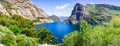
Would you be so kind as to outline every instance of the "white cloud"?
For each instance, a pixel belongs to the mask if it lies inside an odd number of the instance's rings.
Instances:
[[[95,4],[93,3],[88,3],[91,4]]]
[[[63,9],[67,7],[71,5],[67,3],[65,4],[60,6],[56,6],[56,9],[60,9],[58,10]]]

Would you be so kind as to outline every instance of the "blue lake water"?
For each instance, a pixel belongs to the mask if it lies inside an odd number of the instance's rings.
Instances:
[[[37,29],[41,27],[47,28],[49,30],[53,33],[53,35],[57,37],[58,39],[59,44],[61,41],[62,43],[62,38],[67,34],[73,31],[75,27],[69,24],[65,24],[64,22],[53,22],[55,23],[50,23],[40,24],[36,25],[36,27]]]

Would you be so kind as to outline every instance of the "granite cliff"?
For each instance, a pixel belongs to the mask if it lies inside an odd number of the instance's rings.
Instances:
[[[102,22],[106,22],[110,21],[112,16],[116,15],[120,15],[120,7],[118,6],[111,5],[107,4],[91,4],[83,5],[79,3],[77,3],[74,7],[71,14],[69,18],[65,20],[65,23],[72,24],[80,24],[82,18],[83,19],[87,21],[87,22],[93,25],[98,24]]]
[[[0,0],[0,12],[1,12],[9,16],[14,15],[15,14],[20,15],[25,18],[32,20],[39,19],[42,23],[47,22],[53,22],[53,20],[48,17],[48,16],[43,10],[36,6],[32,4],[33,3],[29,0]]]
[[[77,3],[74,7],[74,9],[73,9],[70,17],[66,20],[65,21],[66,23],[73,24],[79,24],[79,23],[83,17],[89,14],[90,14],[86,8],[87,8],[87,7],[79,3]]]

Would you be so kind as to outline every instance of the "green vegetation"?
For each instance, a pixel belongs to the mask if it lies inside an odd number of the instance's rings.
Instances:
[[[48,31],[48,30],[44,28],[40,28],[37,32],[38,36],[40,37],[39,42],[45,44],[47,42],[49,44],[55,44],[55,41],[58,39],[56,37],[52,36],[52,33]]]
[[[0,24],[0,43],[4,44],[6,46],[15,46],[16,45],[15,40],[16,42],[15,37],[12,31],[11,32],[8,28],[4,27],[3,28]]]
[[[83,45],[85,41],[84,41],[83,37],[85,37],[84,34],[85,32],[92,29],[92,25],[91,27],[85,20],[82,20],[82,22],[80,26],[80,31],[75,31],[71,33],[70,33],[64,37],[63,41],[63,45],[66,46],[82,46]]]
[[[95,5],[88,5],[88,10],[92,12],[96,12],[96,9],[95,11],[96,7]]]
[[[55,41],[58,39],[56,37],[52,35],[52,33],[48,30],[44,28],[41,28],[38,30],[35,29],[35,24],[33,24],[39,20],[32,20],[26,19],[23,17],[19,15],[11,15],[13,16],[9,17],[8,16],[3,14],[3,13],[0,12],[0,26],[1,24],[0,29],[0,43],[4,44],[6,46],[38,46],[38,44],[48,43],[49,44],[55,44]],[[5,27],[7,28],[4,28]]]
[[[120,7],[117,7],[109,5],[102,5],[104,4],[97,5],[99,4],[95,5],[88,6],[88,10],[91,11],[92,14],[88,15],[88,19],[86,16],[87,19],[85,20],[81,19],[83,20],[81,21],[79,31],[76,30],[64,36],[63,43],[55,45],[58,46],[120,46],[120,20],[120,16],[113,16],[116,15],[120,15]],[[45,28],[41,28],[37,30],[35,29],[35,25],[34,23],[39,21],[39,19],[48,19],[43,17],[38,17],[37,20],[30,20],[23,17],[19,15],[14,15],[10,14],[12,16],[10,17],[6,16],[8,15],[4,15],[1,11],[0,13],[0,43],[6,46],[38,46],[38,44],[56,44],[57,38],[54,36],[53,36],[52,32],[51,32]],[[8,2],[7,1],[4,5],[4,6],[8,11],[10,13],[9,9],[10,10],[15,8],[12,8],[12,5]],[[92,24],[89,23],[96,23],[94,22],[99,23],[103,23],[101,24],[93,26]],[[107,19],[107,15],[113,15],[110,17],[114,17],[112,19]],[[77,19],[71,18],[67,19],[70,20],[75,20]],[[0,0],[1,1],[5,2],[5,0]],[[108,22],[101,22],[103,21],[107,21]],[[109,21],[107,20],[111,20]],[[97,21],[98,20],[100,21]]]
[[[26,35],[19,34],[21,35],[18,35],[16,36],[17,40],[17,46],[37,46],[38,44],[38,42],[36,42],[38,39],[25,36]]]
[[[75,31],[65,36],[63,40],[63,45],[66,46],[120,46],[119,42],[120,44],[120,36],[119,38],[120,32],[120,16],[114,16],[110,22],[104,23],[104,25],[98,25],[94,27],[93,27],[83,20],[80,26],[80,31]]]
[[[33,20],[34,21],[27,19],[26,19],[22,17],[19,15],[14,15],[10,17],[7,16],[1,13],[0,14],[0,26],[1,24],[0,29],[0,43],[4,44],[6,46],[38,46],[38,44],[46,44],[44,43],[52,44],[56,44],[55,41],[56,43],[57,39],[55,36],[54,37],[50,31],[44,28],[41,28],[37,30],[35,28],[35,24],[33,24],[37,21]],[[103,24],[95,25],[97,26],[92,26],[87,22],[84,20],[81,21],[80,26],[80,31],[74,31],[70,33],[65,36],[64,35],[63,43],[59,44],[56,45],[59,46],[120,46],[119,41],[120,43],[120,36],[119,38],[120,32],[120,16],[113,16],[112,20],[109,21],[111,22],[104,22]],[[97,15],[99,14],[94,14]],[[93,18],[92,16],[91,18]],[[95,18],[97,18],[96,16]]]
[[[17,34],[23,32],[27,27],[27,29],[31,29],[35,30],[34,26],[34,22],[33,22],[30,20],[24,18],[19,15],[13,15],[12,17],[8,17],[5,15],[0,15],[1,20],[0,18],[0,24],[4,26],[6,26],[12,31],[13,31],[14,34]],[[35,32],[34,30],[33,32]]]
[[[79,46],[80,43],[81,45],[81,41],[79,37],[80,37],[80,36],[78,31],[75,31],[65,36],[63,40],[63,45],[66,46]]]
[[[110,14],[111,15],[120,15],[120,11],[111,10],[107,12]]]
[[[119,15],[120,13],[120,7],[111,5],[105,4],[94,4],[96,5],[92,4],[87,6],[89,11],[93,12],[94,13],[98,13],[102,15],[111,15],[111,16],[115,15]]]
[[[91,18],[99,18],[102,14],[97,13],[94,13],[89,15]]]
[[[19,34],[21,30],[20,29],[18,26],[14,25],[10,25],[9,28],[15,35]]]

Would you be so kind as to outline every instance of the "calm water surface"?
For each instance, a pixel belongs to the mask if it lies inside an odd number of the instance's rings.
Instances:
[[[74,27],[72,25],[63,23],[64,22],[56,22],[52,23],[40,24],[36,25],[36,27],[37,29],[42,27],[46,28],[52,32],[54,36],[56,36],[58,38],[58,42],[62,42],[62,38],[67,34],[73,31],[74,29]]]

